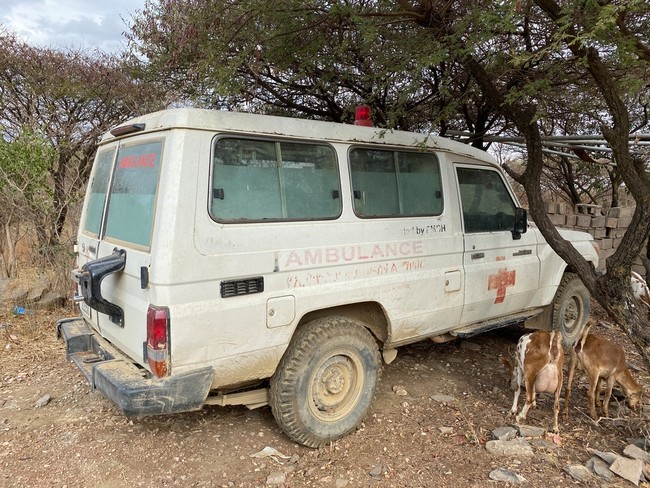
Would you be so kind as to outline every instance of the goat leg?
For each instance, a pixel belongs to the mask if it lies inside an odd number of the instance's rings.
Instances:
[[[609,417],[609,413],[608,409],[610,400],[612,393],[613,388],[616,381],[615,375],[611,375],[608,379],[607,377],[605,395],[603,399],[602,409],[605,417]]]
[[[569,369],[567,383],[565,391],[565,397],[563,414],[564,420],[568,420],[568,416],[569,400],[571,392],[571,387],[575,372],[576,365],[577,361],[577,356],[574,349],[572,349]]]
[[[513,404],[511,409],[509,413],[511,415],[515,415],[517,412],[518,401],[521,389],[521,387],[518,382],[515,388]]]
[[[563,371],[561,367],[558,370],[558,385],[555,392],[554,411],[554,416],[553,433],[559,433],[558,417],[559,413],[559,402],[563,377]]]
[[[589,403],[590,415],[594,421],[598,420],[596,412],[596,400],[598,391],[599,380],[598,376],[594,377],[589,375],[589,382],[588,399]]]
[[[526,419],[526,416],[529,409],[536,406],[536,398],[535,381],[535,377],[531,377],[532,375],[528,374],[524,374],[525,378],[526,396],[526,401],[520,413],[516,417],[516,421],[519,422]]]

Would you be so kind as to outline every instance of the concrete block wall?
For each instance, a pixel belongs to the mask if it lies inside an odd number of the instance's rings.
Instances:
[[[619,245],[625,232],[631,223],[634,207],[613,207],[605,210],[600,205],[579,204],[574,207],[565,203],[549,202],[546,209],[548,217],[556,227],[579,230],[589,232],[600,247],[600,257],[599,270],[605,270],[606,259],[611,256]],[[645,268],[639,258],[633,266],[633,270],[645,277]]]

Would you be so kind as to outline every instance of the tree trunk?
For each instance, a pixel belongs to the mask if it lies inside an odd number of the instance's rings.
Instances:
[[[608,173],[610,181],[612,195],[611,193],[611,198],[610,207],[618,207],[620,198],[619,197],[620,192],[621,178],[619,172],[615,170],[609,170]]]
[[[8,266],[5,259],[5,255],[4,257],[5,252],[4,247],[5,247],[4,240],[3,238],[0,238],[0,279],[10,278],[9,277],[8,270]]]
[[[4,223],[5,240],[7,252],[7,256],[4,263],[7,277],[11,278],[16,276],[17,268],[17,260],[15,252],[15,243],[11,229],[11,220],[9,220]]]
[[[650,330],[648,326],[649,310],[647,306],[632,296],[629,286],[629,277],[625,277],[624,281],[615,280],[611,278],[603,277],[598,281],[596,294],[595,298],[608,314],[626,333],[641,355],[646,365],[650,365]],[[623,299],[619,298],[622,294]]]
[[[65,189],[65,182],[67,171],[69,156],[63,152],[59,154],[58,170],[53,174],[54,186],[53,198],[54,216],[50,233],[48,246],[53,246],[59,244],[61,235],[66,221],[68,206]]]
[[[559,164],[566,182],[566,191],[569,197],[571,202],[574,206],[577,204],[581,203],[580,196],[576,188],[575,178],[572,163],[565,157],[561,157]]]

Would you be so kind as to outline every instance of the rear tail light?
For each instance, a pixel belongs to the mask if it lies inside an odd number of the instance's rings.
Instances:
[[[167,375],[169,370],[169,310],[165,307],[155,307],[150,305],[147,312],[147,337],[146,346],[147,360],[153,374],[157,377],[163,377]]]
[[[356,108],[355,113],[355,120],[354,125],[364,126],[368,127],[372,127],[373,125],[371,114],[371,110],[369,106],[365,105],[361,105]]]

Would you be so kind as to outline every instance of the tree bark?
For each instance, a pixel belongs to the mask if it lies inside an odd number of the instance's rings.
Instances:
[[[17,270],[17,261],[15,251],[15,244],[11,230],[11,219],[4,223],[4,228],[5,238],[7,253],[6,263],[5,264],[7,277],[15,277]]]

